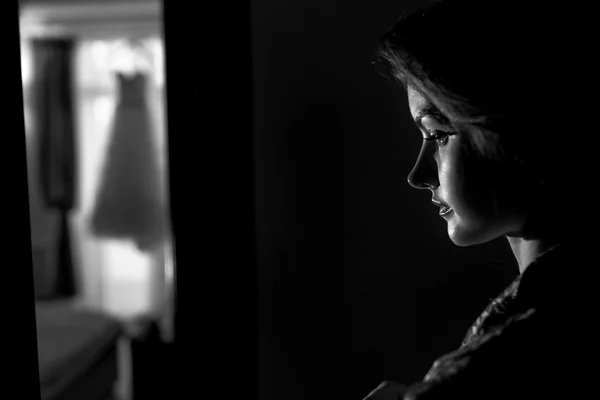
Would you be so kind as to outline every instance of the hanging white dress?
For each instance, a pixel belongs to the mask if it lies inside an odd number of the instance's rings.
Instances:
[[[166,197],[161,180],[161,173],[152,122],[146,96],[147,75],[139,73],[132,76],[117,74],[119,89],[119,99],[114,118],[110,140],[107,149],[95,205],[91,219],[91,230],[97,237],[131,240],[143,251],[150,250],[163,241],[166,235],[167,226],[166,219]]]

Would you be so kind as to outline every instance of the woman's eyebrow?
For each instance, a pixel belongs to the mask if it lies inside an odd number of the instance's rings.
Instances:
[[[435,106],[430,104],[423,108],[417,115],[414,120],[418,128],[423,131],[428,131],[424,127],[422,123],[422,119],[427,116],[434,118],[437,122],[444,125],[448,125],[449,121],[447,117],[442,114]]]

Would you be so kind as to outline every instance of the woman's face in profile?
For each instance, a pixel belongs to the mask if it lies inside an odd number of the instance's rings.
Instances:
[[[518,212],[505,212],[495,206],[492,194],[492,188],[498,197],[502,198],[504,193],[499,193],[491,174],[486,172],[486,167],[471,147],[465,133],[455,132],[445,119],[427,98],[408,85],[408,96],[410,111],[424,139],[422,146],[416,162],[408,177],[409,183],[415,188],[431,190],[432,200],[439,208],[440,216],[447,221],[448,233],[453,243],[459,246],[468,246],[484,243],[504,235],[518,236],[525,223],[525,214]]]

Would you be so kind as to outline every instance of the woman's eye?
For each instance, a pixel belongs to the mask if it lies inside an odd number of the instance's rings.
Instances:
[[[442,131],[433,131],[430,133],[432,133],[429,137],[425,138],[425,140],[430,141],[435,140],[438,146],[438,147],[442,147],[447,144],[448,136],[450,136],[450,133]]]

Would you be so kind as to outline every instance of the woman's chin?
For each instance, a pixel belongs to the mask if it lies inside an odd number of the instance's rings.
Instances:
[[[449,231],[449,237],[453,244],[459,247],[468,247],[477,244],[477,243],[470,240],[464,236],[463,235],[451,234]]]
[[[447,229],[449,237],[453,244],[459,247],[470,247],[488,242],[496,238],[498,236],[485,229],[479,229],[462,223],[454,219],[449,219]]]
[[[455,245],[459,247],[468,247],[477,245],[485,243],[490,240],[485,240],[480,237],[476,237],[465,235],[450,235],[450,239],[453,243]]]

